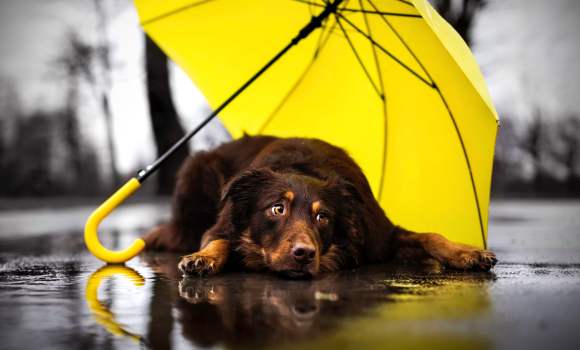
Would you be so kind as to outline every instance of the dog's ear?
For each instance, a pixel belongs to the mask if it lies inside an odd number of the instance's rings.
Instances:
[[[222,194],[222,206],[228,199],[232,199],[235,202],[242,202],[247,200],[249,196],[251,196],[257,192],[266,182],[275,179],[275,175],[269,170],[261,170],[249,169],[238,174],[229,181],[224,187]]]
[[[355,200],[362,204],[366,203],[365,202],[362,197],[356,186],[351,183],[347,181],[341,181],[340,185],[344,196],[349,196],[353,198]]]
[[[354,184],[345,180],[340,177],[337,177],[332,180],[331,185],[338,185],[340,189],[341,195],[348,198],[348,199],[352,199],[362,204],[366,203],[365,202],[357,188]]]
[[[335,203],[337,203],[337,221],[335,225],[335,234],[333,238],[333,243],[339,247],[348,245],[352,243],[364,243],[364,238],[361,229],[361,216],[362,214],[361,207],[365,202],[360,193],[355,185],[339,177],[335,177],[329,184],[329,189],[335,193]]]
[[[230,216],[232,223],[236,229],[244,229],[249,223],[250,216],[256,199],[268,186],[271,181],[275,180],[275,174],[269,170],[258,170],[250,169],[240,173],[231,179],[224,187],[222,194],[222,205],[225,209],[227,202],[231,204],[227,206],[230,210]]]

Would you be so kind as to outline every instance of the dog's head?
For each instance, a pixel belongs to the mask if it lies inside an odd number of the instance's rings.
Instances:
[[[299,172],[280,172],[269,169],[247,170],[233,178],[224,188],[223,203],[228,206],[231,223],[230,233],[232,240],[236,242],[235,249],[242,255],[244,264],[251,269],[267,269],[291,278],[308,278],[316,275],[321,271],[334,270],[344,262],[340,249],[355,241],[361,241],[357,223],[356,206],[360,206],[363,201],[359,192],[354,185],[337,177],[331,179],[308,176]]]

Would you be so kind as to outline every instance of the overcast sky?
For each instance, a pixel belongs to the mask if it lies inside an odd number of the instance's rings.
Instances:
[[[474,26],[472,51],[479,64],[500,117],[528,118],[532,109],[539,108],[545,111],[545,118],[557,118],[572,112],[580,117],[580,0],[488,0],[489,4],[480,13]]]
[[[477,19],[473,31],[473,53],[481,68],[500,118],[515,118],[526,119],[533,108],[545,109],[547,118],[556,118],[567,113],[580,113],[580,0],[490,0]],[[19,107],[26,113],[38,110],[55,109],[63,106],[65,85],[59,78],[51,64],[62,50],[62,40],[67,30],[73,29],[89,42],[96,40],[96,17],[90,0],[0,0],[0,89],[11,83],[19,97]],[[130,0],[105,0],[109,15],[108,36],[112,46],[113,82],[111,101],[114,118],[114,139],[117,151],[118,169],[123,172],[134,172],[139,165],[153,161],[155,156],[151,126],[149,121],[144,80],[143,57],[144,41],[136,12]],[[175,101],[184,126],[189,130],[207,114],[209,109],[202,95],[177,66],[171,65],[171,79]],[[93,99],[88,98],[80,108],[84,132],[93,139],[101,152],[102,158],[107,160],[103,114]],[[197,140],[196,147],[206,146],[202,134]],[[208,132],[217,132],[220,128],[214,125]]]

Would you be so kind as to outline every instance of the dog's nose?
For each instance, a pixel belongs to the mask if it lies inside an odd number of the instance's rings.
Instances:
[[[316,254],[314,247],[308,244],[301,243],[297,243],[292,246],[291,252],[296,261],[304,266],[313,262]]]

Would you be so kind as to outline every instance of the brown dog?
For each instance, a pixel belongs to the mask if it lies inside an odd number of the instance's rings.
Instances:
[[[170,224],[155,228],[144,237],[147,249],[198,252],[184,257],[178,267],[187,274],[216,274],[225,267],[241,267],[252,270],[267,270],[292,278],[308,278],[324,272],[356,267],[361,264],[395,259],[400,261],[419,262],[436,261],[448,268],[463,270],[490,270],[497,262],[496,255],[488,251],[452,243],[440,235],[432,233],[413,233],[392,224],[376,201],[366,178],[356,163],[341,149],[319,140],[294,138],[286,139],[264,136],[246,137],[224,144],[209,152],[200,152],[185,161],[179,173],[173,197],[173,212]]]

